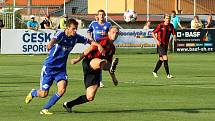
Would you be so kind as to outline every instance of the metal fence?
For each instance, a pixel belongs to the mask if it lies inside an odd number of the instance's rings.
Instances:
[[[4,0],[0,1],[0,7],[2,7],[1,13],[0,15],[0,19],[3,19],[6,28],[16,28],[21,26],[25,26],[25,18],[18,16],[21,15],[25,15],[30,16],[28,15],[33,14],[39,17],[38,20],[41,20],[44,15],[46,14],[50,14],[56,17],[62,16],[64,13],[74,15],[81,17],[85,17],[89,12],[89,6],[88,2],[91,1],[89,2],[95,1],[95,2],[94,6],[90,6],[100,9],[104,9],[109,14],[111,14],[112,5],[117,4],[122,4],[119,2],[124,1],[125,5],[125,9],[123,11],[119,11],[121,14],[129,8],[128,6],[132,4],[133,4],[133,8],[138,14],[147,15],[147,19],[149,19],[151,15],[158,15],[171,12],[171,10],[175,10],[180,14],[187,14],[191,15],[202,14],[214,14],[215,12],[215,0],[50,0],[36,0]],[[8,8],[10,8],[10,11],[8,11]],[[101,3],[96,3],[99,1]],[[19,14],[20,15],[15,15],[15,14]]]

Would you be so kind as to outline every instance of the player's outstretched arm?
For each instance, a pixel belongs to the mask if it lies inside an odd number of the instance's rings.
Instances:
[[[89,47],[85,49],[83,53],[80,54],[77,58],[71,59],[71,64],[75,64],[79,62],[88,54],[93,50],[93,46],[92,48],[93,45],[90,45]]]

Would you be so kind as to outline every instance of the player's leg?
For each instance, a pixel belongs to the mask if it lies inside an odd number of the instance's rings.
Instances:
[[[114,73],[116,69],[117,64],[118,66],[119,58],[115,58],[112,62],[110,68],[110,73]]]
[[[48,111],[48,109],[50,109],[63,95],[66,91],[67,83],[67,76],[65,72],[59,72],[59,73],[55,75],[55,79],[57,84],[58,91],[54,94],[53,95],[49,100],[45,106],[43,108],[40,113],[43,114],[47,114],[42,111]],[[53,114],[51,113],[49,112],[49,114]]]
[[[86,90],[86,94],[84,95],[82,95],[75,99],[71,101],[67,102],[64,103],[63,106],[68,112],[72,112],[72,108],[73,106],[83,104],[88,102],[93,101],[96,94],[98,87],[98,83],[97,85],[93,85],[87,88]]]
[[[163,51],[162,47],[158,47],[159,59],[157,62],[153,72],[152,73],[154,77],[158,77],[157,74],[158,71],[162,65],[163,61],[163,57],[162,56],[164,52]]]
[[[117,58],[115,59],[114,60],[112,63],[108,61],[107,63],[102,66],[102,69],[109,72],[109,76],[110,75],[115,86],[119,85],[118,84],[118,81],[116,77],[114,71],[115,73],[116,67],[116,66],[118,63],[119,59]],[[115,68],[112,72],[111,74],[111,70],[110,72],[111,68],[110,70],[111,66],[115,66]]]
[[[67,81],[63,80],[62,80],[57,83],[58,91],[54,94],[53,95],[48,102],[44,107],[44,109],[49,109],[50,108],[62,97],[66,90]]]
[[[167,78],[172,78],[174,77],[170,74],[168,62],[168,56],[167,55],[163,55],[164,65],[165,70],[167,75]]]
[[[101,79],[100,84],[100,88],[103,88],[105,86],[102,80],[102,69],[100,73],[101,73],[101,78],[100,76]]]
[[[84,75],[84,82],[86,89],[86,94],[84,95],[79,96],[79,97],[74,100],[66,102],[64,102],[63,107],[69,112],[73,111],[72,110],[71,108],[76,105],[79,105],[93,100],[96,93],[98,87],[99,87],[101,72],[100,74],[101,69],[95,69],[97,70],[91,69],[94,67],[90,66],[90,64],[91,60],[85,58],[82,62],[83,69]],[[97,60],[99,61],[94,63],[94,64],[99,62],[101,61]],[[99,66],[94,66],[97,67]]]

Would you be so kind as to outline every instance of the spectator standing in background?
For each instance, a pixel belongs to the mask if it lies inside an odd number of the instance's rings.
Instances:
[[[205,23],[205,28],[215,28],[215,22],[212,17],[212,15],[208,15],[207,20]]]
[[[48,13],[46,16],[45,14],[45,19],[40,23],[41,27],[41,29],[52,29],[53,28],[53,24],[50,18],[50,16]]]
[[[183,30],[183,28],[180,23],[180,20],[179,16],[177,16],[175,11],[173,10],[171,13],[171,22],[173,25],[175,30],[178,30],[179,26],[181,30],[182,28]]]
[[[147,21],[144,26],[143,29],[150,29],[151,22],[149,21]]]
[[[215,33],[215,22],[212,17],[212,15],[208,15],[206,22],[204,23],[205,27],[207,30],[206,34],[205,35],[205,41],[212,42],[213,42],[213,46],[214,48],[213,49],[215,50],[215,35],[214,37]],[[214,28],[212,29],[207,29],[209,28]]]
[[[35,21],[35,17],[36,16],[32,15],[30,17],[31,20],[27,22],[27,28],[31,30],[38,30],[39,29],[39,25],[37,21]]]
[[[202,25],[201,19],[200,21],[198,16],[194,16],[194,18],[191,22],[191,29],[193,29],[197,30],[203,28],[203,23]]]
[[[180,20],[179,16],[176,15],[176,11],[172,10],[171,15],[171,21],[170,19],[171,25],[172,23],[175,30],[176,32],[179,28],[182,29],[183,29],[182,25],[180,24]],[[170,37],[169,48],[171,50],[175,49],[173,48],[174,44],[173,37],[172,34]]]
[[[68,15],[66,13],[65,15],[64,13],[63,18],[60,19],[60,23],[59,28],[61,29],[65,29],[66,27],[66,23],[68,19]]]

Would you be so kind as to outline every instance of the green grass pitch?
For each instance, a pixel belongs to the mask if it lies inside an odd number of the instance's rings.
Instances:
[[[165,73],[163,65],[159,72],[159,78],[153,78],[151,73],[157,60],[157,54],[138,54],[134,53],[127,54],[123,52],[116,55],[120,60],[116,73],[120,84],[116,87],[113,85],[107,72],[103,72],[103,77],[105,88],[99,89],[95,99],[93,102],[77,106],[74,109],[74,113],[66,113],[61,104],[65,101],[71,100],[84,93],[84,89],[81,63],[74,65],[67,64],[68,71],[69,83],[65,95],[49,110],[54,113],[54,115],[48,116],[40,115],[39,112],[44,105],[56,90],[56,84],[52,86],[48,97],[43,99],[39,98],[35,98],[30,104],[25,104],[24,101],[25,97],[32,88],[39,88],[39,83],[40,73],[43,61],[46,57],[46,55],[0,55],[0,121],[211,121],[215,120],[215,53],[177,54],[169,54],[169,59],[170,71],[175,78],[171,79],[167,79]],[[76,56],[74,55],[70,55],[70,59]]]

